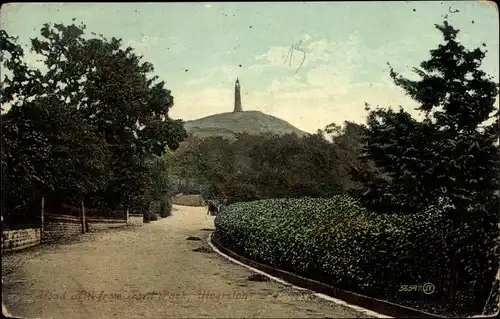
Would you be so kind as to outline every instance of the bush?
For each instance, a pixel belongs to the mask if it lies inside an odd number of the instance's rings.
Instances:
[[[157,215],[153,212],[149,211],[147,211],[143,213],[143,222],[145,223],[149,223],[149,222],[158,220],[158,219]]]
[[[215,237],[224,246],[236,252],[255,260],[345,289],[384,299],[404,299],[409,297],[415,301],[415,294],[422,295],[419,299],[438,300],[447,296],[450,268],[450,249],[452,230],[442,211],[434,206],[423,212],[411,215],[377,214],[370,213],[355,200],[345,195],[340,195],[329,199],[320,198],[280,199],[272,199],[232,204],[226,207],[215,219]],[[433,294],[411,293],[397,294],[402,285],[424,284],[430,282],[437,288]]]
[[[158,219],[158,217],[156,213],[152,212],[148,212],[147,214],[149,215],[149,220],[152,221],[157,221]]]
[[[173,199],[172,197],[168,197],[167,202],[166,200],[167,205],[166,206],[166,210],[167,216],[171,216],[173,208]]]
[[[168,199],[162,199],[160,202],[160,214],[161,218],[165,218],[166,217],[171,216],[172,208],[173,201],[171,197],[166,198]]]

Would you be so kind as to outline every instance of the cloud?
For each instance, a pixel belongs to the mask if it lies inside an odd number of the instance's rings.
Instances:
[[[382,84],[361,83],[357,84],[333,85],[335,78],[330,78],[324,86],[305,87],[295,90],[277,91],[270,90],[266,92],[252,95],[247,98],[247,103],[264,112],[279,117],[308,132],[314,132],[332,122],[339,124],[346,120],[360,123],[365,121],[366,112],[363,104],[367,102],[372,105],[391,106],[396,107],[401,104],[408,109],[415,105],[400,89],[392,88]]]
[[[359,53],[360,45],[356,35],[353,35],[343,42],[334,42],[322,39],[295,45],[301,50],[295,50],[290,62],[290,47],[270,47],[267,52],[256,56],[255,60],[265,62],[249,67],[263,72],[267,69],[280,69],[280,77],[272,80],[264,92],[268,94],[282,94],[303,92],[310,97],[312,92],[319,98],[328,96],[332,94],[345,94],[348,90],[353,77],[361,66]]]
[[[258,110],[285,120],[298,128],[312,133],[332,122],[341,124],[346,120],[360,123],[365,122],[366,111],[364,109],[364,102],[374,105],[397,107],[402,104],[407,110],[416,104],[403,94],[401,89],[380,83],[350,83],[346,77],[332,75],[325,69],[317,68],[308,73],[309,83],[304,81],[298,76],[293,76],[283,80],[275,79],[270,81],[266,88],[257,92],[247,92],[243,81],[242,90],[243,94],[242,99],[244,110]],[[196,119],[213,114],[232,111],[234,94],[232,86],[225,88],[210,88],[198,91],[176,92],[175,106],[172,110],[172,116],[189,120]]]
[[[231,88],[210,88],[199,90],[192,92],[187,91],[174,93],[174,101],[175,105],[170,114],[173,118],[181,118],[185,120],[191,120],[218,113],[229,112],[233,110],[234,97],[234,93],[231,86]]]
[[[346,67],[353,68],[355,60],[359,60],[362,49],[360,42],[356,34],[354,33],[345,41],[329,41],[326,39],[322,39],[311,41],[312,37],[306,34],[300,41],[289,46],[277,46],[269,48],[267,52],[255,56],[255,60],[259,62],[253,67],[261,69],[264,67],[285,68],[306,68],[310,66],[316,66],[328,64],[332,67],[339,68]]]
[[[158,44],[160,38],[153,36],[154,37],[144,36],[139,41],[133,40],[128,41],[127,44],[128,45],[136,47],[147,47],[151,45],[155,45]]]
[[[290,51],[290,47],[286,46],[279,46],[270,48],[269,49],[266,53],[255,56],[255,60],[263,60],[269,64],[267,65],[277,66],[281,66],[283,65],[287,55]]]
[[[204,78],[197,78],[191,79],[187,81],[186,80],[186,85],[189,86],[191,86],[204,83],[206,81],[206,77]]]
[[[337,87],[327,85],[312,87],[302,84],[298,90],[294,79],[285,82],[272,81],[265,92],[250,92],[242,96],[243,110],[257,110],[280,118],[301,129],[312,133],[332,122],[341,124],[345,121],[352,121],[360,123],[365,122],[366,112],[364,108],[364,102],[374,105],[398,107],[401,103],[409,112],[415,103],[405,96],[404,91],[381,84],[362,83]],[[234,92],[231,87],[226,89],[217,89],[213,88],[192,92],[177,92],[174,106],[171,116],[191,120],[218,113],[231,112],[233,108]]]
[[[346,41],[330,41],[326,39],[304,39],[300,47],[306,52],[306,60],[300,70],[296,72],[297,63],[294,55],[291,66],[284,62],[290,47],[282,46],[271,47],[266,51],[255,56],[256,64],[247,67],[244,71],[234,65],[218,65],[209,70],[206,76],[191,81],[191,83],[202,83],[213,80],[213,76],[221,76],[229,84],[239,75],[242,80],[242,100],[244,110],[258,110],[283,119],[302,130],[312,133],[332,122],[340,124],[347,120],[361,123],[365,122],[367,113],[364,108],[365,102],[373,106],[391,107],[396,108],[400,105],[415,117],[422,118],[414,109],[418,104],[407,96],[403,90],[395,85],[389,75],[386,61],[395,61],[399,63],[395,68],[404,76],[410,76],[409,69],[403,67],[412,60],[420,61],[428,56],[427,52],[402,60],[396,44],[389,43],[377,49],[369,49],[363,46],[356,35],[352,34]],[[192,90],[177,93],[176,107],[172,110],[179,117],[190,120],[216,113],[232,111],[234,94],[231,84],[225,88],[208,88],[197,92]],[[261,88],[253,92],[245,88],[245,77],[260,80]],[[404,52],[414,50],[414,39],[408,39],[400,44]],[[368,67],[375,67],[375,81],[364,79]],[[377,67],[380,73],[376,78]],[[421,45],[428,46],[427,41]]]
[[[218,71],[219,73],[220,67],[213,67],[208,70],[202,75],[199,76],[201,77],[193,78],[191,79],[186,81],[185,83],[187,86],[191,86],[195,85],[202,84],[210,80]]]
[[[298,58],[292,57],[292,63],[285,63],[291,47],[281,46],[271,47],[265,52],[255,56],[256,64],[249,66],[246,70],[246,76],[261,76],[263,81],[268,80],[258,92],[246,92],[243,81],[242,88],[243,94],[242,98],[244,110],[258,110],[283,119],[305,131],[314,132],[332,122],[340,124],[347,120],[364,123],[366,113],[364,106],[365,101],[375,105],[392,106],[403,105],[408,106],[412,103],[401,90],[390,84],[388,76],[375,83],[360,83],[353,80],[363,66],[363,49],[356,35],[352,34],[347,40],[334,42],[323,39],[311,41],[311,37],[305,37],[299,48],[306,52],[306,60],[299,71],[295,72],[299,65],[300,51],[296,51]],[[195,92],[191,90],[177,93],[176,106],[171,112],[187,120],[198,118],[220,112],[228,112],[232,111],[234,92],[229,84],[227,88],[209,88]],[[200,84],[217,75],[221,76],[230,83],[242,71],[233,65],[218,65],[207,71],[206,75],[187,82],[191,84]],[[273,76],[263,76],[269,72]]]
[[[124,45],[132,47],[135,50],[142,53],[154,53],[158,51],[166,51],[174,53],[178,53],[183,51],[187,49],[185,44],[183,40],[175,36],[171,36],[166,39],[154,36],[145,36],[138,40],[130,40]]]
[[[313,39],[309,36],[304,36],[298,47],[305,52],[306,58],[300,70],[296,72],[300,65],[302,56],[300,51],[295,50],[290,64],[290,46],[274,46],[255,56],[256,63],[243,70],[235,65],[221,65],[211,68],[204,76],[191,80],[189,84],[197,84],[215,82],[213,77],[219,77],[230,83],[239,75],[242,80],[242,100],[244,110],[258,110],[283,119],[302,130],[314,132],[332,122],[340,124],[347,120],[357,122],[365,122],[367,112],[364,108],[365,102],[374,105],[397,107],[401,105],[416,117],[418,113],[412,110],[416,105],[402,90],[394,85],[387,71],[372,83],[359,80],[369,62],[387,68],[384,59],[397,55],[397,51],[393,44],[371,51],[362,45],[354,32],[350,37],[342,41],[332,41],[325,39]],[[233,107],[234,92],[229,84],[226,88],[210,88],[195,92],[191,90],[177,93],[176,106],[172,111],[187,120],[198,118],[220,112],[230,112]],[[262,79],[260,88],[254,92],[245,90],[245,76],[254,79]],[[404,42],[405,47],[409,47],[409,43]]]
[[[191,86],[200,84],[213,82],[213,78],[218,75],[218,80],[223,79],[221,80],[230,82],[233,81],[242,73],[242,69],[237,65],[231,65],[221,65],[215,66],[209,69],[198,77],[185,81],[186,85]]]

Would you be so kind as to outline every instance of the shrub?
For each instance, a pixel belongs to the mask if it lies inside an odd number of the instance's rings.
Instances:
[[[147,211],[143,213],[143,222],[145,223],[149,223],[149,222],[158,220],[158,219],[157,215],[153,212],[149,211]]]
[[[415,300],[415,294],[397,295],[401,285],[412,285],[430,282],[437,288],[433,295],[420,294],[422,298],[437,300],[446,295],[450,269],[450,256],[451,235],[462,231],[453,232],[442,211],[434,207],[413,215],[377,214],[370,213],[355,200],[345,195],[339,195],[331,198],[272,199],[230,204],[215,219],[215,237],[224,246],[236,252],[258,261],[342,288],[386,299],[403,299],[408,296]],[[464,247],[467,242],[461,241]]]
[[[144,223],[148,223],[150,222],[150,218],[148,217],[150,217],[148,213],[143,213],[143,221]]]
[[[149,220],[152,221],[157,221],[158,219],[158,217],[156,213],[152,212],[147,212],[147,213],[149,216]]]
[[[173,201],[171,197],[167,197],[169,198],[163,199],[160,202],[160,214],[161,218],[165,218],[166,217],[171,216],[172,208]]]
[[[173,207],[173,199],[172,197],[168,197],[166,202],[167,206],[166,204],[166,210],[167,216],[171,216]]]

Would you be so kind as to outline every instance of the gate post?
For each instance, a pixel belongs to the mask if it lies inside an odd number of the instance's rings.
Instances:
[[[86,231],[85,222],[85,211],[84,202],[82,201],[81,217],[82,223],[82,232],[84,235]]]
[[[42,197],[41,201],[41,205],[40,226],[40,243],[43,243],[44,235],[44,208],[45,204],[44,197]]]

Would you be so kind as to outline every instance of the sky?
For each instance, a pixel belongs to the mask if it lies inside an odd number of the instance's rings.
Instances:
[[[2,5],[0,12],[0,28],[19,38],[19,42],[28,49],[31,38],[40,37],[40,28],[46,22],[71,24],[73,18],[87,26],[87,32],[101,33],[107,38],[118,37],[155,66],[154,75],[165,81],[174,98],[174,106],[169,113],[172,118],[191,120],[218,113],[233,111],[234,102],[234,84],[237,76],[241,84],[243,110],[257,110],[280,118],[302,130],[313,133],[331,123],[342,124],[345,120],[364,124],[366,117],[365,104],[396,107],[400,105],[412,114],[417,115],[413,108],[417,106],[390,78],[388,62],[404,76],[413,77],[411,69],[430,57],[430,51],[443,42],[442,33],[435,28],[435,24],[441,24],[447,13],[449,23],[459,30],[458,39],[466,48],[473,49],[486,43],[488,52],[481,68],[499,81],[499,19],[497,7],[484,1],[411,1],[347,2],[292,2],[282,3],[250,2],[216,3],[25,3]],[[35,66],[39,63],[27,50],[26,60]]]

